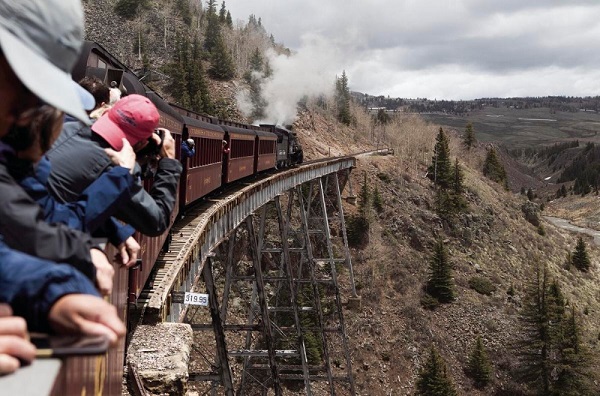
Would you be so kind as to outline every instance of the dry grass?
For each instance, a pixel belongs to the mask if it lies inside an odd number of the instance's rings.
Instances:
[[[574,247],[575,237],[544,223],[547,236],[540,236],[535,228],[524,219],[520,207],[525,197],[504,190],[501,186],[482,177],[480,170],[486,149],[482,144],[468,152],[462,147],[459,136],[451,133],[451,155],[459,158],[464,171],[470,211],[451,225],[444,224],[433,211],[433,192],[429,180],[423,177],[430,159],[438,128],[414,117],[399,117],[386,128],[387,141],[395,148],[395,156],[360,158],[353,174],[353,185],[356,193],[362,183],[363,172],[367,173],[370,187],[377,185],[384,200],[384,212],[378,216],[373,211],[369,245],[365,249],[352,252],[356,279],[363,304],[360,312],[345,311],[358,393],[364,395],[413,394],[415,380],[429,346],[434,342],[445,359],[461,395],[491,395],[492,390],[477,391],[464,375],[463,368],[473,341],[480,333],[493,360],[495,377],[491,389],[507,391],[518,388],[509,370],[515,367],[516,357],[510,346],[518,331],[518,314],[528,279],[535,263],[546,264],[563,289],[570,303],[575,305],[585,328],[584,343],[598,357],[598,336],[600,305],[600,292],[594,281],[598,274],[597,248],[590,248],[594,267],[589,275],[563,269],[566,253]],[[427,267],[432,244],[437,237],[445,238],[455,270],[454,274],[457,287],[457,300],[434,311],[424,310],[419,303],[427,273]],[[469,279],[475,276],[485,277],[498,289],[490,295],[482,295],[469,288]],[[366,134],[344,132],[344,136],[354,136],[362,142]],[[312,131],[312,140],[326,140],[318,131]],[[355,213],[357,207],[346,205],[345,214]],[[367,118],[359,118],[358,122],[365,127]],[[342,142],[344,147],[335,147],[340,151],[352,145]],[[512,287],[516,293],[513,297],[506,293]]]

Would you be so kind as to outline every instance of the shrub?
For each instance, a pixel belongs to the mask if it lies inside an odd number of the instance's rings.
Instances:
[[[360,248],[364,246],[368,243],[369,239],[369,223],[366,217],[358,215],[359,216],[349,216],[346,222],[348,242],[351,247]]]
[[[490,295],[496,290],[496,286],[488,279],[483,277],[477,276],[473,276],[475,277],[470,278],[468,283],[469,283],[470,288],[474,289],[477,292],[484,295]]]
[[[429,310],[433,310],[437,308],[440,304],[438,300],[434,297],[427,293],[424,293],[421,298],[420,303],[422,307]]]

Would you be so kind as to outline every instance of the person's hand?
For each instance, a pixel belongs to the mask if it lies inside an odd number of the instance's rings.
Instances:
[[[62,297],[57,301],[53,305],[48,316],[49,323],[57,333],[68,334],[103,335],[107,337],[112,345],[116,343],[118,339],[125,335],[126,329],[123,323],[118,317],[116,308],[99,297],[83,294],[69,294]]]
[[[118,255],[122,264],[123,265],[128,268],[134,266],[137,260],[138,256],[141,249],[139,243],[131,236],[122,243],[117,247],[119,251]]]
[[[23,318],[12,316],[12,311],[9,305],[5,304],[0,304],[0,375],[11,373],[17,370],[20,365],[19,359],[30,363],[35,357],[36,347],[27,340],[27,325]]]
[[[175,141],[168,129],[162,129],[164,132],[164,136],[162,141],[162,145],[160,153],[160,157],[167,158],[175,159]]]
[[[113,284],[114,269],[112,265],[108,260],[105,254],[99,249],[93,248],[90,252],[93,264],[96,268],[96,282],[99,290],[102,295],[107,295],[111,292]]]
[[[133,173],[136,161],[136,155],[132,147],[126,138],[122,138],[123,146],[120,151],[116,151],[110,148],[103,149],[114,164],[118,166],[121,166],[130,170],[130,173]]]

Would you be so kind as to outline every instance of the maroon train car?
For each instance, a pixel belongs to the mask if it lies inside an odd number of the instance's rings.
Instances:
[[[213,122],[213,118],[193,112],[171,103],[170,105],[182,116],[184,123],[182,141],[193,138],[195,145],[195,155],[184,163],[184,173],[181,180],[180,193],[180,209],[217,189],[222,185],[222,150],[225,133],[220,126]]]
[[[220,124],[221,128],[225,131],[226,148],[230,151],[223,154],[223,168],[222,183],[225,184],[252,175],[254,172],[256,131],[249,129],[240,126],[226,124]]]
[[[186,205],[202,197],[215,190],[221,186],[223,140],[225,136],[225,132],[218,126],[199,119],[192,118],[184,116],[184,122],[188,135],[188,139],[193,139],[195,143],[196,152],[193,158],[188,159],[187,169],[185,199],[182,203]]]
[[[257,173],[269,169],[275,168],[276,164],[277,144],[277,136],[273,133],[257,130],[256,131],[255,149],[256,157],[255,155],[254,172]]]

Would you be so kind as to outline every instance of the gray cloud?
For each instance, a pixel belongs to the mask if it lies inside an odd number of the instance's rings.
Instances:
[[[492,1],[466,0],[393,1],[389,0],[329,0],[325,2],[310,0],[263,1],[231,0],[225,3],[235,19],[246,19],[251,12],[262,19],[263,25],[275,38],[299,53],[308,48],[315,50],[309,43],[316,37],[323,42],[322,48],[335,49],[336,56],[311,52],[311,56],[322,58],[315,62],[335,74],[347,70],[351,89],[374,94],[407,97],[470,97],[474,94],[482,96],[508,96],[516,92],[526,95],[562,94],[567,95],[598,95],[595,69],[600,62],[600,2],[593,0],[566,1],[562,0],[529,1],[515,0]],[[419,85],[412,84],[407,78],[419,81]]]

